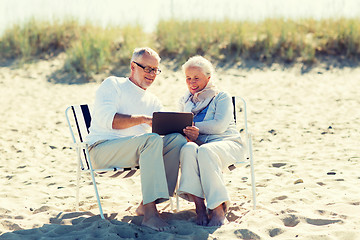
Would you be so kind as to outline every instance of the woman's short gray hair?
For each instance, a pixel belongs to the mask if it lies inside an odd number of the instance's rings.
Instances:
[[[152,49],[148,47],[143,47],[141,48],[135,48],[133,52],[132,59],[131,57],[131,62],[134,61],[138,60],[140,58],[146,53],[150,55],[151,56],[155,57],[160,63],[161,59],[157,52]]]
[[[190,58],[182,65],[182,69],[185,74],[185,70],[189,68],[190,67],[199,67],[206,76],[209,77],[213,76],[213,75],[215,71],[213,66],[211,62],[205,58],[201,56],[197,55]]]

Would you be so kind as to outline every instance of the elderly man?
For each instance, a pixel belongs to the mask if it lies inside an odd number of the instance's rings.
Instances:
[[[145,215],[141,224],[155,230],[162,231],[169,229],[170,225],[160,218],[155,204],[168,200],[173,194],[177,181],[179,165],[179,156],[181,147],[186,143],[186,139],[180,134],[170,134],[163,137],[149,131],[152,124],[152,113],[161,110],[162,106],[157,97],[146,90],[154,81],[157,75],[161,72],[159,68],[160,58],[158,54],[150,48],[136,48],[134,52],[130,63],[131,72],[129,78],[109,77],[103,81],[96,93],[90,132],[87,139],[90,145],[89,150],[94,168],[121,167],[132,167],[140,164],[140,175],[143,200],[136,212],[140,215]]]

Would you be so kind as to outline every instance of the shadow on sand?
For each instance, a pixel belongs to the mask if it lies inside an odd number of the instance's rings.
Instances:
[[[114,66],[110,69],[105,70],[101,73],[92,75],[93,76],[88,77],[84,75],[80,74],[76,74],[68,72],[64,69],[64,67],[56,71],[49,75],[48,79],[48,82],[56,84],[70,84],[68,85],[77,84],[85,84],[91,82],[100,82],[104,80],[106,78],[110,76],[127,76],[131,73],[130,72],[129,66],[125,65],[121,66]]]
[[[147,227],[141,226],[143,216],[124,216],[120,221],[115,219],[118,214],[114,213],[105,216],[106,220],[101,219],[99,215],[95,215],[90,212],[77,212],[67,213],[61,212],[55,217],[49,219],[50,224],[45,224],[41,227],[31,229],[8,232],[1,235],[0,239],[90,239],[94,238],[105,239],[198,239],[196,240],[208,239],[209,235],[215,232],[220,227],[204,227],[196,225],[192,220],[196,216],[193,211],[188,210],[177,213],[171,213],[165,212],[161,213],[161,217],[166,220],[169,224],[176,228],[163,232],[158,232]]]

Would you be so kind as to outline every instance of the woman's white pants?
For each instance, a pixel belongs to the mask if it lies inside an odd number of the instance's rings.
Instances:
[[[180,154],[181,178],[178,192],[179,196],[189,201],[194,201],[188,194],[191,194],[201,198],[205,198],[208,209],[214,209],[224,202],[227,209],[230,202],[229,194],[228,194],[223,177],[223,172],[231,164],[243,158],[243,146],[237,142],[226,140],[207,143],[199,146],[195,143],[191,142],[186,143],[182,148]]]

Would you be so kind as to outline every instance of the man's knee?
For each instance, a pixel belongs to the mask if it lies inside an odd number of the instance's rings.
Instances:
[[[164,146],[171,146],[175,147],[176,146],[180,146],[180,147],[187,143],[187,141],[185,137],[182,134],[178,133],[171,133],[173,134],[169,134],[164,137]]]
[[[150,139],[152,141],[157,141],[161,140],[162,142],[162,139],[160,135],[156,133],[148,133],[144,135],[148,137],[148,139]]]
[[[162,148],[163,142],[163,140],[161,136],[156,133],[148,133],[144,135],[141,136],[145,138],[144,145],[144,147],[148,146],[149,147]]]

